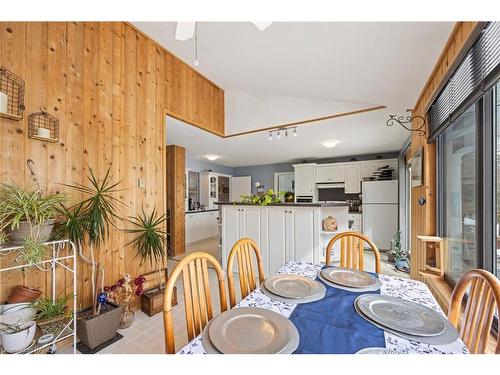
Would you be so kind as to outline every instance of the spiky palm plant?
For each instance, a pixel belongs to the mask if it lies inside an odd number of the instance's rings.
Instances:
[[[148,215],[142,207],[142,212],[136,217],[129,217],[127,222],[131,224],[133,228],[123,229],[127,233],[136,235],[133,239],[124,246],[133,245],[137,252],[137,256],[139,256],[143,262],[149,262],[152,267],[156,266],[156,270],[160,273],[161,267],[165,262],[166,258],[170,253],[170,241],[167,241],[171,235],[164,230],[164,225],[167,219],[167,214],[158,213],[154,207]]]
[[[99,245],[108,239],[111,227],[112,226],[116,227],[116,221],[120,219],[117,213],[119,207],[125,204],[113,195],[121,190],[116,189],[120,182],[113,183],[109,167],[102,181],[99,181],[90,168],[90,174],[87,178],[90,184],[87,186],[80,184],[64,184],[69,188],[83,194],[85,198],[80,202],[69,208],[62,206],[60,211],[64,219],[57,227],[56,231],[59,236],[65,236],[77,245],[79,253],[83,260],[92,266],[93,310],[94,315],[97,315],[96,288],[95,274],[99,271],[103,274],[104,270],[99,267],[99,263],[95,261],[94,251],[94,247]],[[83,255],[83,246],[86,242],[89,246],[90,250],[90,259]],[[102,284],[104,280],[104,275],[102,275]]]

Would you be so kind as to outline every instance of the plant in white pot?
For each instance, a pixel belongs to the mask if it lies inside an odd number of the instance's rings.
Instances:
[[[401,232],[402,231],[398,230],[391,240],[391,253],[393,256],[395,260],[395,264],[396,268],[405,268],[407,264],[407,252],[402,248],[401,241]]]
[[[118,193],[117,187],[119,183],[113,183],[109,168],[103,180],[98,180],[91,169],[88,178],[88,186],[80,184],[66,185],[66,186],[83,194],[84,199],[70,208],[62,206],[61,212],[64,219],[56,225],[57,236],[68,238],[75,244],[81,257],[91,268],[92,298],[92,307],[80,311],[77,320],[77,333],[81,341],[88,347],[92,349],[115,337],[122,316],[122,307],[107,302],[104,293],[104,270],[98,261],[98,256],[95,252],[100,246],[104,245],[109,236],[111,228],[116,226],[116,221],[120,219],[117,214],[118,206],[124,204],[113,195]],[[84,254],[84,246],[88,244],[88,255]],[[99,284],[99,273],[102,277]]]
[[[36,329],[36,323],[33,321],[27,321],[29,322],[9,324],[0,322],[0,332],[1,344],[4,350],[8,353],[16,353],[21,351],[29,347],[32,342],[35,335]]]

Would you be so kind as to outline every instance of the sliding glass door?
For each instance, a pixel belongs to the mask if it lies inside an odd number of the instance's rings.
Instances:
[[[497,277],[500,277],[500,83],[497,83],[493,91],[493,110],[492,117],[495,121],[496,137],[495,148],[496,146],[495,159],[496,180],[495,183],[496,212],[495,219],[496,224],[494,232],[495,234],[495,242],[493,258],[493,263],[496,270]]]
[[[442,166],[442,211],[443,235],[446,239],[448,244],[447,274],[455,283],[460,276],[469,270],[479,266],[476,239],[476,166],[476,106],[472,105],[442,133],[442,146],[440,154]]]

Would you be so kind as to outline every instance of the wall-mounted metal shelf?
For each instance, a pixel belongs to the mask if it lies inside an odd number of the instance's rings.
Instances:
[[[24,104],[25,82],[19,77],[5,68],[0,66],[0,91],[7,96],[7,103],[4,109],[0,108],[0,117],[6,118],[18,121],[22,119],[25,108]]]

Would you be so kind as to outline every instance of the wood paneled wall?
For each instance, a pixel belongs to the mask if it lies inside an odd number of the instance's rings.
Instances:
[[[424,246],[415,236],[420,235],[436,235],[436,143],[427,143],[426,138],[418,135],[416,131],[412,136],[411,149],[412,156],[418,148],[423,148],[423,186],[411,188],[411,267],[411,277],[415,279],[421,279],[418,271],[423,269],[425,264],[424,255]],[[477,24],[476,22],[458,22],[454,28],[451,35],[415,106],[412,114],[426,117],[428,107],[440,88],[455,61],[466,45]],[[426,204],[421,206],[417,203],[420,197],[426,198]]]
[[[167,150],[167,201],[168,223],[169,233],[171,233],[170,243],[171,247],[172,255],[177,255],[185,253],[185,191],[186,187],[185,174],[185,148],[175,145],[168,145]]]
[[[124,217],[135,215],[141,208],[150,209],[154,206],[162,212],[166,206],[166,158],[165,114],[169,113],[199,127],[220,134],[224,134],[223,91],[127,23],[102,22],[16,23],[0,22],[0,64],[24,79],[26,84],[24,120],[18,121],[0,118],[0,180],[24,184],[29,182],[30,174],[26,167],[26,159],[35,161],[35,170],[41,184],[50,192],[67,190],[60,184],[71,182],[86,183],[86,176],[90,167],[101,177],[110,166],[115,181],[122,180],[119,196],[127,205],[121,212]],[[118,230],[113,230],[110,239],[99,251],[99,259],[105,270],[107,284],[114,282],[126,272],[136,275],[150,270],[149,265],[141,265],[132,248],[124,248],[128,236]],[[27,119],[29,114],[44,109],[60,120],[59,143],[50,143],[27,139]],[[49,275],[38,272],[14,273],[0,276],[0,302],[5,300],[12,286],[19,283],[42,288],[50,284]],[[78,262],[78,289],[80,304],[90,305],[91,292],[88,265]],[[138,178],[145,178],[145,189],[138,188]],[[77,194],[69,193],[72,200],[82,198]]]

